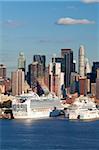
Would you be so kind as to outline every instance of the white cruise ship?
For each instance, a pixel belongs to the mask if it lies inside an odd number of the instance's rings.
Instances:
[[[97,119],[99,118],[99,109],[97,109],[96,105],[92,100],[90,97],[85,96],[81,96],[77,98],[76,98],[74,103],[69,107],[67,109],[65,112],[66,116],[67,117],[71,120],[76,119],[84,120]]]
[[[19,119],[24,118],[22,119],[29,118],[45,118],[49,117],[50,113],[53,109],[55,106],[58,109],[63,109],[63,106],[62,106],[59,98],[50,94],[47,96],[45,96],[39,97],[36,93],[32,92],[31,93],[23,94],[19,96],[16,97],[12,102],[12,110],[14,118],[21,118]]]

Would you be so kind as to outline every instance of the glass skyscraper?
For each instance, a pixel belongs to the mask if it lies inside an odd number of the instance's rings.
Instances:
[[[21,70],[25,72],[26,70],[26,59],[23,52],[21,52],[19,53],[18,64],[18,69],[23,69]]]
[[[45,71],[46,65],[46,56],[44,55],[34,55],[33,58],[33,62],[38,62],[38,63],[43,65],[43,73]]]
[[[70,78],[71,72],[74,72],[73,57],[73,51],[70,49],[61,49],[61,55],[64,59],[63,63],[64,77],[64,83],[66,88],[69,87],[70,87]]]

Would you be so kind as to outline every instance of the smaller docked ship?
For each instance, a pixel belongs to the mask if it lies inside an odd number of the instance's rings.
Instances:
[[[57,96],[53,95],[50,93],[49,95],[45,96],[43,96],[39,97],[36,93],[32,92],[29,93],[20,95],[21,96],[16,96],[16,97],[12,102],[12,110],[14,118],[20,119],[23,118],[21,119],[30,118],[48,118],[50,114],[50,113],[53,109],[55,107],[58,109],[63,109],[63,105],[62,107],[60,100]]]
[[[87,96],[81,96],[77,98],[76,98],[74,102],[65,110],[65,115],[68,119],[73,120],[79,119],[81,120],[85,120],[98,119],[99,117],[99,108],[98,110],[97,106],[91,98]]]

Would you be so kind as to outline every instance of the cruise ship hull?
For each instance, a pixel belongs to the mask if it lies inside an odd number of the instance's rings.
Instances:
[[[44,118],[48,118],[50,113],[50,111],[46,111],[44,112],[31,112],[31,114],[25,114],[21,112],[17,113],[13,112],[14,119],[33,119]]]
[[[94,120],[99,119],[99,115],[96,113],[92,115],[90,113],[89,115],[85,114],[80,115],[78,114],[69,114],[68,119],[71,120],[79,120],[77,119],[82,120]]]
[[[18,97],[13,101],[12,105],[12,109],[13,115],[15,119],[22,119],[37,118],[47,118],[49,117],[51,112],[54,108],[55,106],[58,109],[63,109],[63,106],[61,104],[60,99],[56,98],[51,98],[43,97],[41,98],[40,96],[40,98],[34,93],[33,93],[29,95],[23,95]]]
[[[84,97],[81,97],[77,98],[73,104],[69,107],[67,108],[65,112],[65,116],[70,120],[78,120],[76,119],[83,120],[88,120],[99,119],[99,109],[96,108],[96,104],[88,97],[82,96]]]

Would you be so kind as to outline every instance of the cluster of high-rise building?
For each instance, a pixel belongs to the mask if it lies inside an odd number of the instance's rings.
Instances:
[[[4,64],[0,64],[0,93],[8,93],[6,92],[11,91],[11,81],[8,77],[7,79],[6,73],[7,75],[7,69],[5,65]]]
[[[99,62],[93,62],[93,66],[91,67],[89,63],[88,58],[86,58],[85,49],[83,45],[81,45],[79,49],[78,56],[78,72],[76,66],[77,65],[75,60],[74,59],[73,55],[73,51],[74,50],[65,48],[66,49],[61,49],[61,56],[57,58],[54,54],[50,63],[51,64],[46,65],[46,56],[44,55],[33,55],[33,60],[32,58],[31,64],[28,65],[27,72],[26,69],[26,59],[24,53],[22,52],[19,53],[17,70],[11,73],[11,79],[6,78],[6,66],[2,64],[0,64],[0,93],[10,93],[13,95],[19,95],[23,92],[26,92],[31,89],[40,95],[45,94],[49,92],[55,93],[58,96],[62,98],[66,98],[67,94],[73,94],[76,92],[80,95],[84,95],[89,94],[93,96],[96,96],[97,99],[99,99]]]

